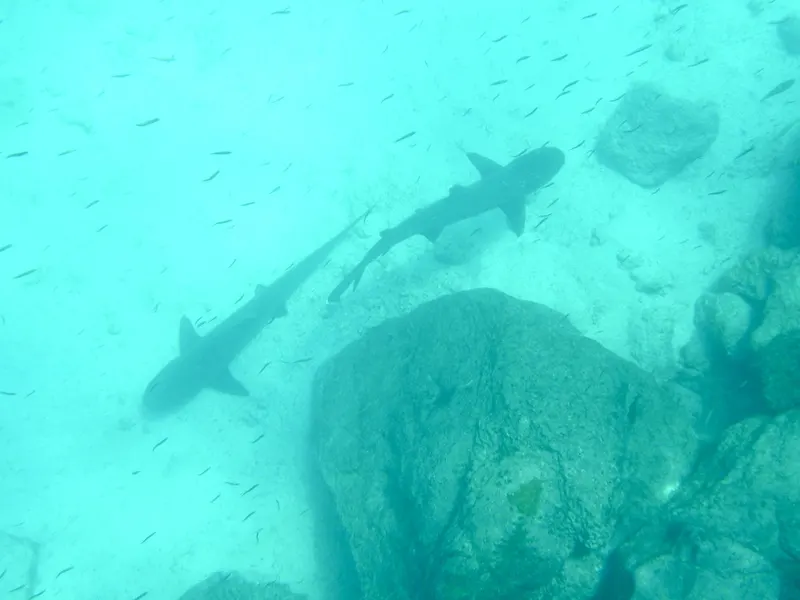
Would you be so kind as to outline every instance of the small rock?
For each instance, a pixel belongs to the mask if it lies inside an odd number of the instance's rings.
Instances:
[[[682,171],[685,167],[704,155],[716,138],[719,130],[719,114],[714,106],[671,97],[662,90],[651,84],[638,84],[628,91],[601,131],[597,142],[595,155],[601,163],[639,185],[648,188],[659,186]]]

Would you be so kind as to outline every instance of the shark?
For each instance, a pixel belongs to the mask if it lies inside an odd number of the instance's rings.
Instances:
[[[367,218],[368,210],[300,262],[290,267],[270,285],[257,285],[253,297],[202,337],[185,316],[181,319],[179,329],[179,354],[162,368],[146,387],[142,400],[145,413],[152,417],[177,410],[197,396],[203,389],[212,389],[232,396],[249,396],[249,391],[232,374],[229,367],[233,360],[273,321],[288,314],[287,302],[298,290],[323,264],[333,249],[340,244],[357,224]]]
[[[526,197],[546,184],[559,172],[565,161],[564,152],[554,147],[544,146],[521,154],[505,166],[477,153],[467,153],[467,158],[478,172],[481,178],[467,186],[453,185],[446,196],[420,209],[394,227],[381,231],[379,240],[366,252],[363,258],[341,281],[328,296],[328,303],[338,302],[349,287],[356,288],[368,265],[405,240],[420,235],[434,243],[445,227],[495,209],[503,211],[510,230],[520,237],[524,232],[526,217]]]

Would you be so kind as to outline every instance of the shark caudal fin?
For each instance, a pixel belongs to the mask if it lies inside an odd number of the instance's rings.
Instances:
[[[242,383],[234,378],[227,366],[223,366],[220,368],[206,369],[202,374],[203,378],[203,386],[225,394],[236,396],[249,396],[249,393]],[[186,316],[181,318],[179,334],[179,345],[181,355],[190,354],[196,349],[202,339]]]

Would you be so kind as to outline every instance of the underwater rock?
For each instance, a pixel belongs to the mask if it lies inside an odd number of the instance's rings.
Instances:
[[[636,291],[644,294],[658,296],[663,295],[673,287],[673,279],[671,274],[662,264],[645,258],[637,253],[633,253],[625,249],[620,249],[617,253],[617,262],[619,267],[628,273],[630,279],[634,282]]]
[[[312,433],[317,464],[348,540],[364,599],[374,600],[523,598],[527,600],[568,600],[591,597],[602,573],[611,572],[613,542],[627,536],[630,524],[648,520],[668,499],[695,461],[696,439],[692,430],[697,411],[696,397],[678,388],[658,385],[652,376],[578,333],[565,316],[539,304],[517,300],[493,289],[452,294],[423,305],[405,317],[389,320],[366,333],[320,367],[313,384]]]
[[[796,15],[790,15],[778,22],[776,26],[776,32],[783,48],[788,54],[796,56],[800,54],[800,18]]]
[[[774,600],[797,597],[797,574],[800,570],[800,537],[797,533],[800,519],[800,412],[795,410],[773,418],[763,417],[747,419],[729,428],[716,446],[703,456],[692,475],[684,481],[657,518],[646,524],[623,544],[619,551],[625,558],[626,567],[633,570],[638,598],[681,598],[685,600]]]
[[[256,583],[248,580],[236,572],[216,572],[181,595],[179,600],[307,600],[307,596],[293,593],[287,585],[276,582]]]
[[[751,327],[753,308],[739,295],[727,292],[717,294],[707,293],[700,297],[695,306],[695,326],[702,330],[728,357],[734,357],[739,355]]]
[[[719,126],[719,113],[712,104],[701,104],[673,97],[651,84],[637,84],[627,92],[603,128],[598,138],[595,155],[601,163],[639,185],[646,188],[659,186],[682,171],[685,167],[705,154],[717,137]]]
[[[771,289],[763,309],[763,319],[751,336],[751,341],[761,375],[764,398],[769,408],[774,411],[781,411],[794,407],[800,407],[800,256],[795,255],[795,261],[776,272],[771,279]]]
[[[700,375],[727,371],[740,381],[740,389],[748,388],[756,411],[780,412],[800,406],[800,253],[796,250],[766,249],[746,256],[722,275],[709,294],[702,296],[696,304],[696,337],[681,353],[688,370],[705,370]],[[721,392],[730,400],[737,394],[723,388]],[[704,342],[704,352],[698,352],[698,341]],[[758,376],[748,377],[748,371]]]
[[[778,247],[786,249],[800,247],[800,135],[794,135],[793,140],[793,147],[790,154],[791,158],[790,166],[779,171],[776,177],[777,182],[776,197],[772,203],[771,213],[765,228],[765,235],[769,243]]]

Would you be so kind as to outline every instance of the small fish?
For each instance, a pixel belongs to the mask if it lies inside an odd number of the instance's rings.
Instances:
[[[140,543],[140,544],[144,544],[145,543],[149,540],[155,535],[156,535],[156,532],[154,531],[145,537]]]
[[[253,485],[242,493],[241,496],[244,496],[255,490],[259,485],[260,484],[255,484]]]
[[[789,79],[781,83],[776,86],[765,95],[761,100],[761,102],[766,101],[766,100],[784,92],[791,88],[796,81],[793,79]]]
[[[632,51],[625,55],[625,57],[630,57],[645,51],[652,47],[652,44],[647,44],[642,46],[641,46]]]
[[[221,170],[216,170],[216,171],[206,178],[201,181],[204,182],[209,182],[213,180],[219,175],[220,171]]]
[[[73,570],[75,566],[70,566],[66,568],[61,570],[55,577],[55,579],[57,579],[61,576]]]
[[[27,155],[30,153],[27,151],[21,151],[19,152],[11,153],[6,156],[7,159],[16,158],[22,157]]]
[[[403,141],[412,137],[416,134],[416,131],[412,131],[394,140],[394,143],[398,143]]]
[[[734,160],[741,158],[746,155],[755,150],[755,147],[756,146],[752,145],[747,148],[739,153],[735,158]]]
[[[1,253],[10,249],[14,245],[10,244],[7,244],[1,247],[0,248],[0,253]]]
[[[217,151],[211,152],[211,155],[228,155],[232,154],[232,151],[224,150],[222,151]]]
[[[138,127],[146,127],[156,123],[160,121],[160,118],[153,118],[140,122],[135,125]]]
[[[35,268],[34,269],[30,269],[21,273],[18,274],[12,278],[12,279],[16,280],[24,278],[35,273],[39,270]]]
[[[168,439],[168,437],[165,437],[153,446],[151,451],[154,451],[159,447],[165,443]]]

